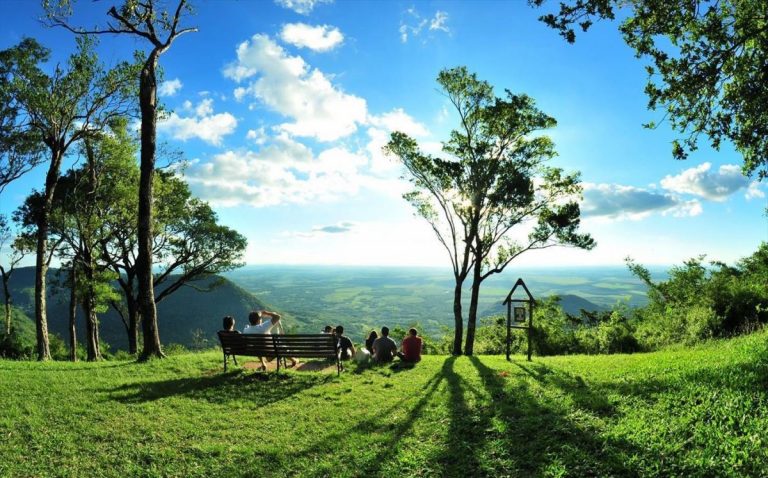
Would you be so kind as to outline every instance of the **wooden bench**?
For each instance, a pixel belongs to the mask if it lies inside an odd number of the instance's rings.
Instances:
[[[333,336],[328,334],[292,334],[288,335],[276,334],[242,334],[224,331],[219,331],[218,336],[220,340],[224,357],[224,371],[227,371],[228,357],[232,357],[236,366],[237,364],[236,356],[268,357],[277,359],[277,368],[279,372],[281,362],[288,358],[318,358],[333,359],[336,364],[338,375],[341,370],[341,364],[339,358],[337,339]]]

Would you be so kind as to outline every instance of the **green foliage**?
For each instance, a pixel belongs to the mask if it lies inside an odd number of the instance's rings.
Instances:
[[[415,368],[350,366],[338,379],[334,373],[292,371],[263,374],[236,367],[223,374],[220,352],[175,355],[164,361],[115,361],[71,364],[0,361],[2,413],[0,417],[0,476],[185,476],[278,477],[433,476],[456,477],[541,476],[599,476],[630,477],[707,476],[730,477],[761,476],[768,465],[764,436],[768,423],[766,332],[736,339],[714,341],[697,347],[645,354],[601,356],[538,357],[530,364],[521,355],[508,362],[501,356],[464,357],[426,356]],[[269,438],[254,444],[254,430]]]
[[[619,28],[627,44],[635,50],[636,56],[649,59],[652,64],[646,67],[649,79],[645,89],[651,109],[665,109],[664,118],[685,137],[673,142],[673,155],[679,159],[687,158],[688,152],[696,150],[699,135],[706,135],[714,149],[719,149],[723,140],[730,141],[743,156],[745,174],[757,173],[761,179],[768,176],[768,111],[764,106],[768,101],[768,84],[764,67],[768,59],[768,43],[764,40],[767,21],[764,0],[727,0],[711,2],[640,0],[629,2],[618,0],[570,0],[561,2],[559,12],[542,15],[541,20],[557,30],[571,43],[575,40],[574,26],[578,25],[584,32],[598,19],[614,19],[616,12],[622,9],[622,21]],[[529,0],[534,5],[541,6],[546,0]],[[651,121],[646,127],[656,128]]]
[[[759,324],[768,322],[768,290],[765,286],[768,275],[768,243],[763,243],[754,254],[738,262],[734,268],[721,263],[713,263],[709,268],[703,264],[704,256],[686,261],[683,265],[670,268],[668,280],[656,283],[652,281],[647,270],[628,260],[629,269],[649,285],[649,304],[639,312],[640,318],[637,325],[637,337],[643,347],[651,349],[675,343],[692,344],[710,338],[752,331]]]
[[[470,272],[473,291],[470,300],[465,352],[472,355],[479,293],[482,282],[493,274],[501,273],[511,261],[526,251],[561,245],[590,249],[596,244],[589,234],[579,234],[580,212],[576,199],[581,193],[578,173],[567,173],[546,163],[556,155],[553,140],[539,133],[556,125],[556,120],[539,110],[531,97],[506,90],[504,97],[495,97],[492,85],[462,67],[441,70],[437,79],[443,93],[453,106],[458,116],[459,127],[451,131],[443,146],[444,158],[423,154],[415,140],[400,132],[393,132],[385,151],[401,160],[405,170],[404,177],[414,188],[403,196],[430,225],[450,258],[458,293],[455,297],[455,354],[461,354],[461,289]],[[527,223],[534,224],[525,241],[512,240],[511,231]]]
[[[5,334],[5,326],[0,331],[0,357],[14,359],[29,359],[33,358],[35,352],[36,338],[36,334],[33,322],[19,308],[11,307],[11,322],[12,324],[10,334]]]

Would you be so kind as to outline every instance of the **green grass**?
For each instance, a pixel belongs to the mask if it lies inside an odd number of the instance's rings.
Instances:
[[[765,476],[768,472],[768,332],[728,341],[716,341],[696,348],[672,350],[650,354],[535,358],[531,364],[516,356],[511,363],[498,356],[460,357],[428,356],[413,369],[351,367],[338,378],[335,374],[298,372],[260,374],[238,369],[223,374],[219,353],[189,354],[144,364],[130,362],[80,363],[41,363],[0,361],[0,477],[82,476],[254,476],[490,476]]]

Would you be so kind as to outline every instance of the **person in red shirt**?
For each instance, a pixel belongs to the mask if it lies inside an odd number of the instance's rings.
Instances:
[[[403,339],[401,346],[401,351],[397,354],[401,361],[405,362],[414,363],[420,361],[423,343],[422,338],[418,336],[418,332],[415,328],[411,328],[407,337]]]

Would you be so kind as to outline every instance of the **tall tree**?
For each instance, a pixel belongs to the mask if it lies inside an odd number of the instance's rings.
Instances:
[[[139,288],[139,305],[142,318],[143,342],[142,359],[163,356],[158,330],[158,325],[153,283],[152,249],[153,203],[153,178],[155,171],[157,107],[157,71],[160,56],[170,48],[175,39],[186,33],[197,31],[197,28],[181,28],[182,14],[191,10],[187,0],[177,0],[175,9],[165,9],[160,0],[125,0],[119,8],[112,6],[107,13],[109,20],[103,29],[88,30],[72,27],[67,20],[71,12],[72,0],[43,0],[50,22],[78,34],[113,34],[128,35],[150,44],[140,73],[139,92],[139,104],[141,112],[141,167],[139,195],[137,275]]]
[[[157,304],[182,287],[187,286],[197,287],[194,282],[209,276],[239,267],[248,241],[238,232],[217,223],[217,216],[207,203],[193,197],[186,183],[168,172],[158,171],[155,177],[157,213],[154,217],[153,234],[153,254],[156,270],[153,279]],[[122,195],[122,203],[116,200],[110,204],[115,208],[104,216],[107,220],[106,226],[112,233],[102,244],[102,258],[118,275],[118,282],[124,297],[124,303],[113,302],[113,306],[123,319],[128,335],[129,351],[135,354],[137,341],[136,328],[143,318],[140,314],[136,284],[137,270],[135,229],[121,218],[135,214],[137,207],[135,194]],[[132,177],[131,171],[126,171],[121,177]],[[136,191],[126,185],[125,191]],[[217,286],[215,282],[203,290]],[[116,179],[116,184],[121,184],[122,179]]]
[[[122,64],[112,70],[106,71],[101,67],[94,52],[95,41],[90,37],[84,36],[77,39],[77,51],[70,56],[66,70],[57,65],[50,76],[44,72],[40,65],[49,59],[49,51],[32,39],[25,39],[16,46],[0,53],[1,69],[8,75],[12,95],[21,119],[20,123],[25,124],[44,144],[49,156],[41,209],[37,215],[37,228],[35,298],[35,316],[37,335],[37,353],[39,361],[50,358],[46,309],[46,274],[48,266],[48,220],[62,162],[72,145],[87,135],[102,128],[112,116],[124,114],[128,106],[125,98],[133,82],[127,64]]]
[[[8,261],[6,265],[0,264],[0,277],[3,286],[5,318],[4,322],[5,326],[5,335],[10,335],[12,327],[11,306],[12,308],[12,298],[9,287],[9,282],[16,267],[26,254],[28,250],[23,241],[23,238],[15,236],[12,228],[6,215],[0,214],[0,254],[5,247],[9,247],[12,251],[6,255]]]
[[[416,212],[430,223],[451,257],[457,281],[453,312],[460,309],[461,282],[471,271],[472,283],[464,354],[472,355],[480,288],[485,279],[504,270],[514,259],[526,251],[566,245],[589,249],[595,246],[589,234],[578,234],[580,210],[575,200],[581,192],[577,173],[567,175],[560,169],[546,166],[546,162],[555,155],[553,143],[548,137],[534,135],[540,130],[553,127],[556,121],[539,110],[530,96],[507,93],[504,98],[495,97],[491,85],[461,67],[441,71],[437,81],[458,114],[460,127],[452,132],[443,147],[444,159],[423,154],[414,140],[399,132],[393,133],[387,149],[403,162],[414,190],[405,196],[416,208]],[[511,233],[514,228],[528,230],[526,239],[512,239]],[[454,342],[454,353],[460,352]],[[458,332],[454,341],[462,339]]]
[[[756,173],[760,180],[768,176],[768,94],[768,36],[768,4],[763,0],[636,0],[629,2],[618,0],[561,0],[558,12],[544,14],[540,19],[559,32],[570,44],[576,40],[576,28],[586,32],[597,20],[613,20],[620,9],[626,15],[619,28],[627,44],[635,50],[637,56],[649,59],[647,91],[650,109],[662,108],[673,129],[683,136],[673,143],[673,156],[678,159],[685,159],[690,151],[695,151],[700,136],[705,134],[713,148],[719,149],[723,140],[730,141],[744,158],[743,172],[748,175]],[[547,0],[528,0],[540,8]],[[645,126],[655,128],[654,121]]]

